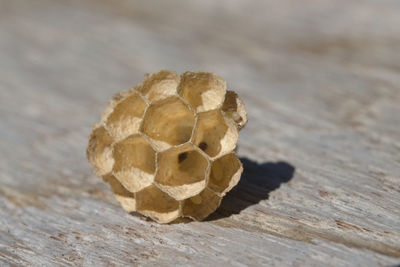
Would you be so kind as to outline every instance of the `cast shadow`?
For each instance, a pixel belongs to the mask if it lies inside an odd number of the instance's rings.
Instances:
[[[244,169],[240,182],[224,197],[220,206],[217,210],[206,219],[206,221],[211,221],[223,218],[228,217],[234,214],[239,214],[240,212],[248,207],[256,204],[263,200],[268,199],[269,193],[279,188],[281,184],[289,182],[293,178],[295,171],[295,167],[286,162],[282,161],[274,163],[272,162],[259,163],[244,157],[240,158],[243,165]]]

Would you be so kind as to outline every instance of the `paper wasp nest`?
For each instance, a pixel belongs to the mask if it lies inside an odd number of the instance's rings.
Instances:
[[[244,104],[233,91],[226,91],[226,82],[215,74],[202,72],[185,72],[180,76],[172,71],[161,71],[145,78],[139,86],[115,95],[102,115],[101,121],[94,126],[87,149],[87,157],[97,175],[110,184],[117,199],[128,212],[136,211],[160,223],[168,223],[180,217],[187,217],[197,220],[202,220],[217,209],[223,196],[238,183],[243,169],[241,163],[235,155],[234,151],[238,137],[238,131],[248,122]]]

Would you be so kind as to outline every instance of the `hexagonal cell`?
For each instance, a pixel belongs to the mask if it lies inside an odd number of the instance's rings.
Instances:
[[[230,117],[236,124],[238,128],[238,129],[242,129],[245,125],[247,122],[247,114],[245,108],[245,107],[242,101],[236,93],[232,91],[227,91],[226,95],[225,96],[225,100],[223,104],[222,109],[228,117]]]
[[[121,91],[115,94],[112,98],[107,104],[107,105],[106,109],[102,112],[101,117],[101,122],[104,123],[106,122],[109,116],[114,110],[115,106],[122,101],[122,100],[131,95],[135,92],[135,89],[133,88],[130,89]]]
[[[148,77],[143,81],[142,86],[138,90],[151,102],[159,100],[176,94],[178,85],[180,80],[180,76],[176,73],[172,71],[162,70]]]
[[[183,202],[182,208],[183,216],[191,218],[197,220],[202,220],[215,211],[219,207],[222,198],[218,196],[213,192],[210,189],[206,188],[199,194],[195,196],[185,200]]]
[[[195,195],[202,191],[205,188],[206,184],[207,169],[209,164],[207,159],[190,144],[188,143],[178,147],[174,147],[166,151],[159,153],[157,160],[158,167],[155,179],[155,181],[161,189],[176,199],[181,200]]]
[[[121,140],[126,137],[133,134],[137,133],[142,119],[143,114],[147,105],[145,101],[142,98],[137,92],[133,92],[132,94],[124,99],[120,102],[116,104],[113,110],[109,115],[105,123],[112,136],[117,140]]]
[[[220,110],[214,110],[206,112],[199,114],[193,137],[193,143],[206,153],[211,157],[215,157],[224,153],[228,151],[231,151],[235,148],[238,137],[238,133],[236,128],[231,121],[225,120]]]
[[[179,208],[179,202],[174,199],[154,185],[149,186],[136,193],[136,205],[137,211],[143,214],[143,215],[148,216],[160,223],[167,223],[172,221],[179,217],[180,213]]]
[[[195,121],[195,118],[193,113],[178,97],[174,96],[154,103],[148,108],[144,117],[141,131],[152,139],[154,146],[161,150],[177,145],[184,143],[190,139]]]
[[[225,195],[225,193],[232,189],[238,182],[240,178],[243,168],[241,163],[234,153],[230,153],[214,161],[211,166],[211,171],[209,180],[208,187],[219,194],[221,196]]]
[[[113,138],[109,135],[105,128],[101,126],[99,126],[93,130],[89,138],[89,141],[87,149],[87,157],[93,168],[97,176],[101,176],[111,172],[114,162],[112,155],[112,150],[111,146],[113,142]]]
[[[150,185],[154,181],[155,163],[155,152],[151,146],[148,143],[145,138],[139,135],[133,135],[119,142],[114,145],[113,154],[115,161],[113,169],[113,174],[122,184],[126,189],[132,192],[136,192]]]
[[[181,82],[178,89],[178,93],[198,112],[208,111],[216,108],[220,106],[224,100],[224,98],[226,91],[226,83],[223,79],[216,75],[211,73],[201,72],[184,72],[181,77]]]
[[[132,193],[125,189],[122,185],[114,176],[110,175],[103,177],[104,181],[108,183],[111,187],[116,198],[118,202],[119,201],[121,205],[126,211],[131,212],[136,211],[136,201],[134,195],[134,193]]]

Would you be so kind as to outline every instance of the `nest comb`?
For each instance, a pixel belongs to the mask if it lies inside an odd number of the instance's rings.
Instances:
[[[202,220],[217,209],[223,196],[238,183],[243,169],[241,163],[234,153],[239,131],[248,122],[244,105],[235,92],[226,90],[226,82],[215,74],[203,72],[185,72],[180,76],[174,72],[165,70],[146,77],[141,84],[131,89],[119,93],[114,96],[103,113],[100,122],[94,125],[87,148],[87,157],[96,174],[109,183],[117,199],[127,212],[138,212],[160,223],[169,223],[181,217],[188,217],[195,220]]]

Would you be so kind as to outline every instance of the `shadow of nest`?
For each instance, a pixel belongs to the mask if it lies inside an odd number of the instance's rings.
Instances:
[[[220,206],[217,210],[206,219],[206,221],[211,221],[216,220],[230,216],[234,214],[238,214],[243,210],[262,201],[268,199],[271,192],[279,188],[281,184],[289,182],[294,177],[295,167],[288,163],[283,161],[277,162],[269,162],[259,163],[247,158],[243,157],[240,159],[243,165],[244,170],[240,181],[236,187],[235,187],[224,197]]]

